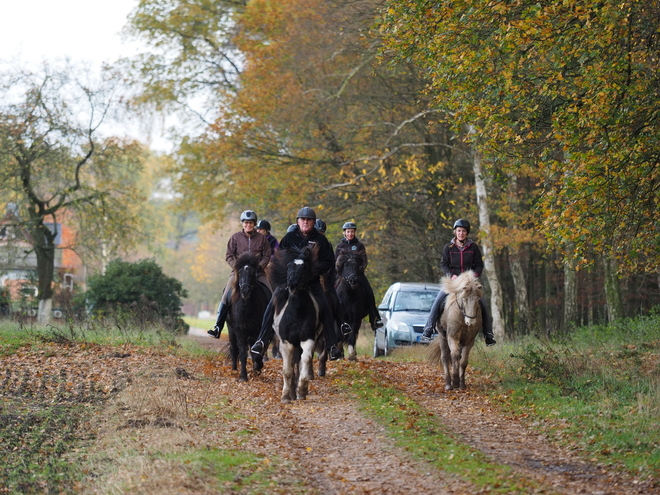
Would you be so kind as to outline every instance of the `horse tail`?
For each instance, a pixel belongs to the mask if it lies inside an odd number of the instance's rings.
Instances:
[[[441,363],[441,355],[442,353],[441,340],[438,336],[429,344],[428,351],[428,362],[432,364],[437,364]]]

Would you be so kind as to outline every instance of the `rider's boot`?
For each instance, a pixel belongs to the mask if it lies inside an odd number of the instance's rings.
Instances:
[[[379,328],[383,327],[383,323],[380,317],[380,315],[377,309],[373,308],[369,319],[371,324],[374,331],[378,328]]]
[[[431,338],[433,334],[435,325],[440,319],[444,309],[447,294],[441,291],[436,298],[433,304],[428,318],[424,328],[422,336],[427,339]]]
[[[212,328],[207,331],[208,334],[217,339],[219,339],[223,328],[225,324],[229,309],[228,305],[224,303],[220,303],[218,310],[218,314],[217,319],[215,324]]]
[[[273,336],[274,332],[273,328],[274,312],[274,308],[271,300],[267,307],[263,317],[261,330],[256,342],[255,342],[250,349],[251,354],[260,358],[264,355],[265,351]]]
[[[492,323],[488,315],[485,310],[485,307],[482,300],[480,302],[482,310],[483,321],[482,326],[482,332],[485,339],[485,342],[488,347],[495,345],[496,343],[492,329]]]

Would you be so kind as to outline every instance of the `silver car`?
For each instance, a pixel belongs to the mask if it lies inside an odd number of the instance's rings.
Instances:
[[[378,308],[384,325],[377,329],[374,341],[373,356],[377,357],[390,354],[393,349],[400,346],[409,346],[420,343],[420,339],[432,305],[440,289],[440,285],[427,283],[407,283],[399,282],[390,286]]]

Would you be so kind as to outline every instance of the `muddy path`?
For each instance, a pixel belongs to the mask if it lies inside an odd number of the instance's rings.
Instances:
[[[383,428],[359,411],[354,402],[344,399],[333,383],[333,378],[345,368],[358,366],[366,368],[429,410],[455,438],[479,450],[496,463],[508,465],[520,476],[534,481],[543,488],[529,493],[590,494],[625,494],[660,493],[658,488],[591,462],[553,443],[535,428],[528,426],[521,420],[499,412],[486,398],[471,390],[460,392],[445,392],[443,378],[426,363],[400,363],[360,356],[359,364],[346,362],[330,363],[327,376],[313,381],[307,401],[282,404],[279,399],[281,387],[280,362],[271,359],[260,376],[252,377],[250,382],[234,388],[235,398],[241,402],[242,409],[253,414],[254,426],[260,433],[256,449],[285,457],[304,469],[295,476],[304,476],[308,484],[318,488],[321,493],[390,494],[419,493],[475,493],[480,491],[424,462],[413,461],[387,437]],[[428,380],[401,380],[401,376],[426,376]],[[202,340],[203,346],[221,346],[218,341],[210,342]],[[235,380],[236,376],[230,373],[219,380]]]

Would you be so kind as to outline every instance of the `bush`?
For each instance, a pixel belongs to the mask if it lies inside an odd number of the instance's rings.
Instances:
[[[129,313],[139,320],[151,324],[157,320],[167,328],[184,332],[188,330],[188,325],[183,321],[181,309],[183,298],[187,297],[187,293],[179,281],[164,274],[160,266],[153,259],[145,259],[134,263],[115,260],[108,264],[105,274],[90,277],[87,291],[84,295],[87,304],[91,306],[94,313]]]

